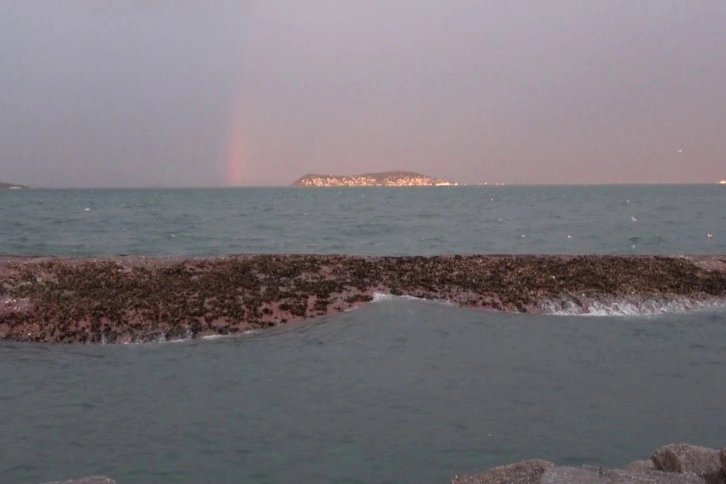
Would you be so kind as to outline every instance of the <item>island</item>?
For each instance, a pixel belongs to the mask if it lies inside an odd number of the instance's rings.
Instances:
[[[405,171],[387,171],[389,172],[367,173],[347,176],[339,175],[306,174],[295,181],[291,186],[306,187],[356,187],[379,186],[395,187],[410,186],[456,186],[458,183],[443,179],[432,177],[415,172]]]
[[[0,181],[0,189],[25,189],[29,187],[25,185],[16,184],[13,184]]]

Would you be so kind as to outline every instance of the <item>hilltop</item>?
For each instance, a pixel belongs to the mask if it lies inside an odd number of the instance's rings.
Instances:
[[[309,187],[346,187],[369,186],[444,186],[458,185],[458,183],[439,178],[432,177],[415,172],[405,171],[387,171],[389,172],[367,173],[352,175],[333,175],[307,174],[294,181],[292,186]]]
[[[24,185],[8,183],[0,181],[0,189],[22,188],[28,188],[28,186]]]

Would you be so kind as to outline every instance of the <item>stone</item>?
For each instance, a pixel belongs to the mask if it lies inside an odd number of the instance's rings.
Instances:
[[[624,470],[634,472],[640,472],[651,471],[656,470],[655,466],[652,460],[639,460],[632,462],[623,467]]]
[[[105,476],[89,476],[80,478],[61,481],[50,481],[41,484],[116,484],[116,481],[112,479]]]
[[[556,467],[545,472],[539,482],[541,484],[666,484],[704,484],[704,479],[694,473],[670,473],[654,470],[639,471],[635,470],[631,471],[622,469],[608,469],[600,467],[584,466],[582,467]]]
[[[553,468],[554,464],[548,461],[537,459],[533,459],[493,468],[487,471],[472,475],[456,476],[451,480],[452,484],[533,484],[538,483],[542,475],[548,470]]]
[[[686,444],[671,444],[662,447],[656,450],[651,457],[656,469],[666,472],[686,473],[690,472],[703,477],[709,477],[715,474],[719,474],[722,468],[719,456],[719,451],[714,449]]]

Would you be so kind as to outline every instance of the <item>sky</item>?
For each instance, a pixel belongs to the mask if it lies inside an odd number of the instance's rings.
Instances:
[[[0,5],[0,180],[46,187],[127,187],[287,185],[306,173],[343,174],[392,170],[411,170],[464,183],[549,184],[572,183],[712,183],[726,177],[726,0],[335,0],[1,0]]]

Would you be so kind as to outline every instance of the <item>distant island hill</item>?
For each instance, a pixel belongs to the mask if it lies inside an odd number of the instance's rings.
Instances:
[[[8,183],[0,181],[0,189],[24,189],[29,188],[28,186],[24,185]]]
[[[348,175],[334,175],[306,174],[295,181],[291,186],[306,187],[355,187],[378,186],[396,187],[413,186],[456,186],[458,183],[443,179],[432,177],[415,172],[403,171],[388,171],[390,172],[368,173],[346,176]]]

